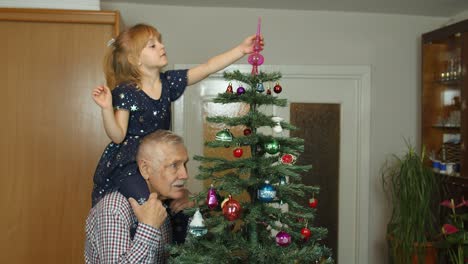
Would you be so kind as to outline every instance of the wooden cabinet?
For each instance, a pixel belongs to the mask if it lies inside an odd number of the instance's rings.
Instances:
[[[468,178],[468,112],[467,108],[468,92],[468,78],[467,74],[468,58],[468,19],[424,34],[422,36],[422,144],[426,147],[426,152],[436,160],[440,161],[440,165],[434,165],[435,170],[439,170],[439,174],[450,176]]]
[[[0,9],[0,49],[2,61],[0,65],[0,96],[2,104],[0,163],[1,172],[0,199],[2,214],[0,221],[2,227],[0,263],[83,263],[84,233],[85,220],[91,205],[92,178],[98,159],[108,141],[102,126],[100,111],[91,98],[91,91],[94,86],[104,82],[102,63],[107,41],[119,31],[119,12],[30,9]]]

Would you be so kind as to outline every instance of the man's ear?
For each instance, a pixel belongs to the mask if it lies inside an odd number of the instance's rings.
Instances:
[[[141,174],[146,181],[150,180],[149,179],[151,168],[151,167],[148,161],[144,159],[141,159],[137,161],[139,170]]]

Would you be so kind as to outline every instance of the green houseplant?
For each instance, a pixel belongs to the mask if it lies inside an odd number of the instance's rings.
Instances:
[[[385,164],[382,168],[382,172],[383,186],[385,191],[389,196],[392,206],[392,211],[390,220],[387,226],[387,234],[388,238],[390,259],[399,264],[414,263],[436,263],[435,256],[427,255],[428,252],[435,255],[431,243],[438,233],[438,211],[439,183],[431,168],[426,165],[424,159],[425,157],[423,149],[421,156],[417,153],[412,145],[407,142],[407,150],[402,156],[394,155]]]

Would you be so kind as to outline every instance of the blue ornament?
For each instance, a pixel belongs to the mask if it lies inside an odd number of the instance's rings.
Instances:
[[[280,176],[280,185],[286,185],[287,184],[287,180],[286,176]]]
[[[260,93],[261,93],[265,91],[263,83],[258,83],[256,87],[256,91]]]
[[[263,144],[256,144],[255,153],[259,156],[263,156],[265,153],[266,152],[264,147]]]
[[[270,181],[264,181],[266,182],[262,185],[260,187],[257,192],[258,198],[260,201],[265,202],[269,202],[273,201],[276,197],[276,191],[274,187],[268,182]]]

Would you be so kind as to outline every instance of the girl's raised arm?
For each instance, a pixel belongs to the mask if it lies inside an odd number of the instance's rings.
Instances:
[[[92,93],[92,97],[96,104],[101,107],[101,112],[103,120],[105,131],[108,137],[115,143],[120,144],[124,139],[127,131],[129,116],[129,112],[125,110],[116,110],[114,113],[112,102],[112,95],[110,90],[107,86],[101,85],[95,88]]]
[[[218,55],[211,58],[205,63],[201,64],[189,69],[188,74],[188,85],[192,85],[204,79],[210,75],[218,71],[223,69],[228,66],[240,59],[245,55],[253,52],[253,48],[255,41],[256,35],[253,35],[246,38],[242,43],[230,50]],[[260,45],[263,47],[263,37],[261,37]]]

